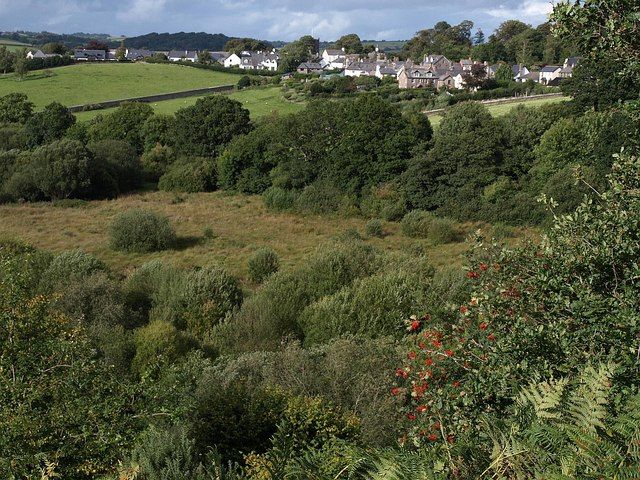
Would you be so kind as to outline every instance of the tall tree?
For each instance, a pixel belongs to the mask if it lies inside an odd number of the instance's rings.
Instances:
[[[359,54],[363,52],[363,46],[360,37],[356,34],[349,34],[341,36],[335,43],[336,48],[343,48],[347,54]]]
[[[26,48],[16,52],[13,69],[16,74],[20,80],[23,80],[26,75],[28,74],[29,68],[26,56]]]
[[[14,57],[13,53],[9,51],[5,45],[0,45],[0,71],[5,74],[13,69]]]
[[[482,29],[478,29],[475,34],[473,38],[473,41],[474,45],[481,45],[485,43],[485,36]]]

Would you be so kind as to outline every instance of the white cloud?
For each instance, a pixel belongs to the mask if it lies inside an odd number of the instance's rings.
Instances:
[[[163,9],[165,8],[167,1],[165,0],[134,0],[129,4],[123,5],[116,15],[118,19],[124,22],[140,22],[140,19],[144,19],[145,21],[161,19],[164,15]]]
[[[484,11],[492,17],[503,19],[520,19],[524,21],[531,19],[538,19],[546,17],[550,14],[553,8],[553,3],[547,0],[525,0],[523,3],[517,6],[511,6],[501,5],[496,8],[491,8]]]

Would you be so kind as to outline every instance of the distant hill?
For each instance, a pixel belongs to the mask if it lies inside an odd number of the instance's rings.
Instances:
[[[14,32],[4,32],[0,33],[0,39],[10,40],[31,45],[41,46],[47,43],[56,42],[61,43],[70,48],[76,47],[84,45],[91,39],[99,40],[108,43],[109,35],[105,34],[89,34],[83,33],[63,34],[59,34],[48,32],[39,32],[18,31]]]
[[[174,49],[179,50],[202,50],[207,49],[213,51],[220,51],[231,37],[221,34],[212,34],[201,32],[158,33],[154,32],[149,34],[133,37],[129,37],[124,40],[127,47],[134,48],[165,51]]]

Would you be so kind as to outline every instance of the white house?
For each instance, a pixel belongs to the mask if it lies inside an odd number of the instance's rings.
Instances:
[[[344,73],[345,76],[353,77],[368,76],[375,76],[376,72],[376,63],[358,62],[352,62],[345,68]]]
[[[168,51],[167,59],[173,62],[180,61],[190,61],[195,63],[197,60],[197,51],[179,50]]]
[[[39,58],[46,58],[57,57],[62,56],[59,54],[46,54],[41,51],[42,50],[37,50],[33,51],[31,50],[26,54],[26,58],[30,59]]]
[[[514,81],[522,83],[528,80],[528,75],[530,74],[530,70],[526,67],[521,65],[514,65],[512,67],[513,77]]]
[[[268,53],[258,51],[256,52],[242,52],[240,56],[240,61],[239,68],[245,70],[262,70],[277,71],[279,58],[275,51]]]
[[[242,64],[241,59],[236,53],[232,53],[223,60],[222,63],[226,68],[237,67],[238,67]]]
[[[563,67],[553,65],[549,65],[542,68],[539,73],[539,82],[546,85],[548,84],[560,76],[560,73]]]
[[[345,53],[344,49],[325,49],[322,53],[322,60],[328,64],[345,56]]]

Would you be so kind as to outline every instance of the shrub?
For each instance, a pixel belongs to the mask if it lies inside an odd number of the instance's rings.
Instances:
[[[146,152],[141,156],[140,160],[145,177],[150,181],[157,182],[161,176],[165,174],[168,168],[176,159],[173,149],[167,146],[163,146],[158,144],[150,150]]]
[[[178,298],[177,305],[176,325],[180,328],[186,328],[191,332],[198,335],[203,335],[241,305],[243,296],[237,280],[225,270],[215,265],[190,272],[186,275]]]
[[[110,279],[104,271],[96,270],[89,274],[63,281],[64,284],[61,295],[57,302],[59,309],[72,318],[80,320],[86,325],[99,324],[114,326],[131,320],[125,308],[122,294],[117,283]]]
[[[355,213],[355,209],[354,202],[330,181],[320,180],[304,188],[295,201],[295,208],[299,213],[314,214],[325,214],[340,213],[344,214]]]
[[[309,306],[300,316],[300,320],[306,343],[310,344],[326,342],[333,338],[346,334],[356,334],[368,337],[402,334],[403,321],[413,313],[423,308],[425,283],[413,275],[402,272],[396,272],[388,274],[381,274],[355,281],[354,286],[348,286],[333,295],[324,297]]]
[[[271,187],[263,193],[262,197],[267,208],[276,211],[283,211],[292,210],[298,195],[295,191],[285,189],[278,187]]]
[[[127,277],[123,289],[127,306],[141,318],[150,317],[151,320],[157,320],[174,321],[178,300],[184,278],[182,271],[159,260],[153,260],[142,265],[136,269]]]
[[[455,242],[461,240],[461,234],[455,222],[448,218],[437,217],[433,219],[428,232],[427,237],[432,243],[436,245]]]
[[[215,163],[209,159],[200,157],[192,158],[186,157],[179,160],[169,166],[166,171],[159,180],[158,188],[165,191],[188,192],[192,193],[197,192],[206,192],[215,190],[216,186],[216,180]]]
[[[262,248],[255,251],[248,259],[248,266],[249,276],[252,281],[256,283],[261,283],[268,277],[279,270],[279,258],[276,252],[269,248]]]
[[[81,281],[85,279],[90,275],[97,272],[106,272],[107,268],[103,262],[91,255],[79,250],[70,250],[61,253],[55,256],[44,273],[40,284],[42,290],[48,292],[58,290],[63,286],[76,281]]]
[[[170,249],[176,244],[176,234],[168,219],[161,215],[149,210],[136,209],[118,214],[113,220],[110,226],[110,244],[113,249],[123,251],[140,253]]]
[[[332,294],[359,278],[370,275],[381,267],[380,258],[374,249],[360,241],[330,243],[319,247],[315,253],[307,259],[304,265],[292,271],[275,273],[268,278],[257,293],[245,301],[237,315],[230,321],[216,328],[216,345],[222,352],[235,351],[251,351],[277,348],[285,337],[301,335],[298,319],[304,308],[321,297]]]
[[[368,236],[381,238],[384,236],[384,232],[382,223],[380,219],[370,219],[365,226],[365,232]]]
[[[171,363],[187,353],[190,350],[194,348],[197,344],[189,335],[176,329],[171,323],[163,321],[155,321],[141,328],[136,331],[135,336],[136,352],[132,362],[132,369],[135,373],[142,374],[155,364]]]
[[[430,227],[434,221],[435,217],[431,212],[420,210],[412,210],[403,217],[401,224],[402,231],[407,236],[414,238],[426,238],[428,235]]]
[[[212,227],[210,226],[205,226],[203,229],[203,237],[207,239],[212,239],[216,236],[214,231]]]

